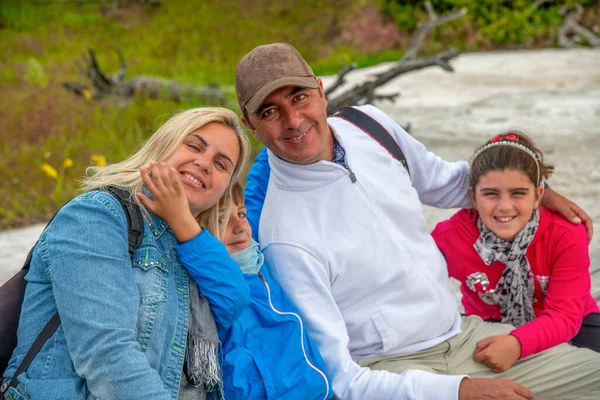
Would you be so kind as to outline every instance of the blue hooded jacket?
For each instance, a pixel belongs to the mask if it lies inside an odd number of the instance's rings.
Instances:
[[[199,284],[200,292],[208,299],[214,314],[220,340],[222,344],[222,365],[225,394],[225,399],[329,399],[333,397],[329,379],[326,375],[323,360],[316,346],[307,334],[300,315],[279,284],[270,275],[265,264],[257,274],[242,274],[247,287],[239,287],[243,293],[249,289],[250,295],[249,303],[232,325],[225,326],[219,323],[218,310],[225,308],[222,303],[236,297],[236,293],[225,293],[232,290],[232,285],[225,286],[222,293],[217,294],[218,289],[202,290],[205,284],[216,285],[209,278],[204,276],[208,271],[197,266],[214,263],[213,257],[230,257],[223,244],[221,253],[211,249],[203,249],[197,238],[177,246],[182,262],[194,280]]]

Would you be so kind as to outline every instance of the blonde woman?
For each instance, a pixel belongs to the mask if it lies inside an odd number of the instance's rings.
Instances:
[[[58,311],[62,325],[45,344],[26,371],[18,376],[18,385],[7,392],[14,399],[142,399],[221,398],[222,387],[216,353],[218,345],[214,318],[225,324],[236,319],[248,302],[248,290],[238,266],[228,257],[222,257],[222,262],[204,266],[217,284],[205,290],[220,291],[227,300],[210,311],[206,299],[201,295],[179,259],[177,247],[189,247],[199,252],[206,246],[216,249],[219,243],[218,202],[224,196],[229,197],[231,185],[238,177],[248,156],[248,142],[235,114],[223,108],[195,108],[176,115],[159,128],[138,152],[123,162],[105,167],[90,169],[82,187],[87,191],[63,207],[42,234],[33,253],[18,332],[18,343],[4,376],[7,382],[46,322]],[[166,222],[151,212],[160,199],[152,199],[145,185],[159,184],[164,173],[178,177],[178,188],[183,191],[197,228],[195,236],[182,241],[176,238]],[[110,186],[126,189],[143,211],[144,227],[142,242],[131,259],[128,253],[127,223],[125,214],[117,199],[102,189]]]

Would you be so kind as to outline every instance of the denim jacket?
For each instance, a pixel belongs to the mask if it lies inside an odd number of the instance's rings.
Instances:
[[[176,239],[164,221],[153,214],[145,223],[142,243],[136,251],[132,262],[128,253],[127,224],[125,215],[118,201],[107,192],[93,191],[79,196],[66,205],[43,232],[33,253],[18,330],[18,343],[3,378],[9,379],[46,322],[58,310],[62,325],[45,344],[27,370],[18,377],[19,385],[8,392],[14,399],[177,399],[184,359],[188,325],[188,274],[179,260]],[[237,302],[238,282],[223,282],[224,289],[232,299],[220,312],[220,318],[233,321],[245,306],[246,301]],[[219,243],[206,230],[192,240]]]

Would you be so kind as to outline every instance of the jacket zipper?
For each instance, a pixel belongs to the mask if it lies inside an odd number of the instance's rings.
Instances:
[[[344,168],[350,173],[350,178],[352,183],[356,183],[357,181],[357,179],[354,173],[347,164],[344,164]]]
[[[318,373],[323,379],[325,383],[326,389],[326,393],[324,399],[325,400],[328,398],[329,390],[329,384],[326,377],[324,373],[310,362],[306,353],[303,336],[304,331],[303,324],[302,320],[298,314],[291,312],[284,312],[279,310],[275,308],[272,302],[270,288],[267,281],[266,277],[259,271],[257,274],[262,281],[266,288],[268,296],[269,303],[271,308],[276,314],[283,315],[292,315],[298,320],[300,324],[301,332],[300,339],[303,352],[305,359],[310,367]]]

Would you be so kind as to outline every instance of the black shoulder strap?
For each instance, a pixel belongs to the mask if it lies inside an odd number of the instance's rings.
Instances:
[[[143,218],[140,207],[131,199],[130,192],[120,188],[110,186],[105,189],[118,199],[126,215],[128,227],[128,251],[132,260],[135,252],[141,243],[143,235]],[[17,385],[17,378],[21,373],[25,371],[46,342],[55,332],[60,325],[60,318],[58,313],[55,313],[47,323],[42,330],[24,357],[8,384],[4,385],[0,388],[0,394],[4,394],[8,389]],[[29,253],[22,269],[29,269],[33,251],[35,247],[35,244]],[[55,214],[50,221],[54,219]]]
[[[0,394],[4,394],[10,387],[16,387],[18,381],[17,377],[26,370],[37,354],[41,349],[45,343],[54,333],[60,325],[60,319],[58,313],[55,313],[44,327],[28,351],[7,385],[3,384],[0,391]]]
[[[341,108],[332,116],[341,118],[353,124],[368,134],[390,153],[395,158],[401,163],[409,174],[410,176],[410,171],[405,157],[399,145],[390,133],[377,121],[367,114],[353,107],[346,106]]]
[[[131,259],[133,259],[135,251],[140,245],[142,240],[144,227],[142,213],[140,207],[132,200],[130,192],[121,188],[110,186],[105,189],[118,199],[126,215],[128,227],[128,242],[129,246],[128,250]]]

